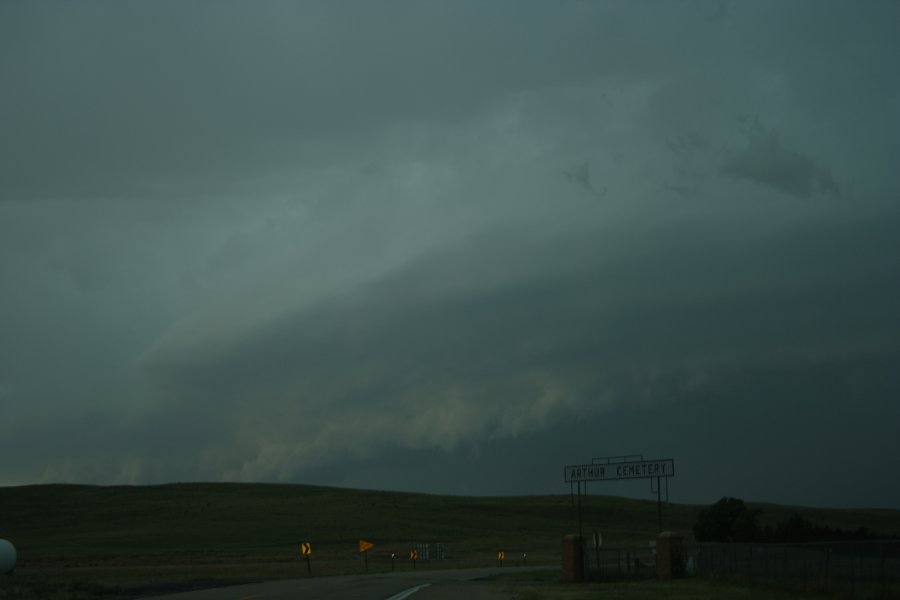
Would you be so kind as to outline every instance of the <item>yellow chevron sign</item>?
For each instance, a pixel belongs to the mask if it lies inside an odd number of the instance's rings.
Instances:
[[[410,559],[415,560],[417,559],[417,552],[416,550],[412,550],[411,552],[410,550],[409,557]]]
[[[366,552],[375,546],[374,545],[374,544],[364,540],[359,540],[359,552]]]
[[[503,551],[499,551],[497,554],[499,560],[502,561],[505,559],[505,552]]]
[[[311,544],[309,543],[302,543],[301,546],[301,554],[306,557],[309,557],[311,554]]]

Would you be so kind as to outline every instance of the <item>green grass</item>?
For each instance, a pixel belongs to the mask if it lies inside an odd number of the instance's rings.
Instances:
[[[790,600],[805,599],[812,600],[823,597],[787,592],[764,590],[753,590],[743,587],[696,578],[678,580],[599,583],[583,584],[541,584],[513,586],[513,591],[517,600],[649,600],[656,598],[670,600]]]
[[[239,484],[176,484],[159,486],[111,487],[58,485],[0,488],[0,537],[12,540],[20,554],[16,575],[0,578],[0,598],[54,597],[77,598],[112,597],[137,588],[174,582],[185,586],[212,581],[226,583],[305,576],[306,570],[298,551],[301,542],[312,542],[315,575],[363,572],[363,562],[356,549],[360,537],[376,544],[369,554],[370,572],[390,570],[390,553],[397,553],[396,570],[412,569],[405,557],[417,542],[442,542],[447,560],[441,565],[419,563],[419,567],[496,566],[496,551],[505,550],[508,565],[521,564],[525,552],[530,564],[559,565],[561,536],[576,530],[575,512],[569,495],[521,497],[464,497],[354,490],[299,485]],[[592,495],[583,502],[584,533],[601,530],[605,547],[646,546],[656,536],[656,502]],[[855,529],[860,526],[888,534],[900,534],[900,510],[849,511],[763,506],[764,518],[785,519],[797,510],[819,524]],[[671,504],[664,507],[664,527],[685,533],[690,544],[690,531],[701,506]],[[46,586],[43,593],[28,594],[39,585]]]

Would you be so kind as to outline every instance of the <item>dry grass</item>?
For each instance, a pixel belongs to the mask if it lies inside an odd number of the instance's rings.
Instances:
[[[651,600],[656,598],[670,600],[792,600],[804,598],[811,600],[825,597],[781,591],[750,589],[734,585],[713,582],[703,579],[690,578],[679,580],[599,583],[583,584],[548,584],[522,585],[513,587],[517,600]]]
[[[0,598],[95,598],[134,595],[161,585],[203,585],[306,576],[306,570],[299,553],[300,542],[313,543],[313,571],[317,575],[363,572],[364,563],[356,548],[360,538],[376,543],[368,558],[370,572],[391,570],[390,553],[397,554],[396,570],[412,568],[406,556],[417,542],[442,542],[447,560],[442,563],[419,564],[419,568],[489,566],[496,564],[496,550],[505,550],[508,564],[520,564],[526,552],[529,564],[559,564],[561,535],[576,530],[575,513],[569,495],[501,498],[479,498],[338,489],[299,485],[227,484],[177,484],[139,487],[45,486],[0,488],[0,536],[15,542],[20,556],[16,575],[0,578]],[[591,495],[584,503],[584,531],[601,530],[605,546],[643,546],[656,535],[656,502]],[[900,534],[900,511],[816,511],[816,517],[822,524],[864,526],[872,530]],[[667,505],[664,511],[665,527],[688,533],[701,506]],[[782,507],[766,507],[768,512],[792,511]]]

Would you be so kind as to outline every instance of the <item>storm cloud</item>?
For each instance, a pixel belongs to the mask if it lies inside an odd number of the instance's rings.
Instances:
[[[745,179],[802,199],[825,194],[840,195],[840,190],[829,170],[818,166],[808,157],[783,148],[775,135],[764,135],[751,140],[747,147],[730,158],[723,167],[723,172],[738,179]]]
[[[900,506],[900,487],[853,469],[873,456],[900,457],[900,446],[886,424],[900,420],[898,405],[900,206],[900,88],[894,66],[900,10],[894,2],[517,2],[265,3],[5,3],[0,8],[0,360],[0,484],[58,481],[137,483],[182,480],[296,481],[457,493],[565,492],[558,467],[598,456],[643,453],[676,458],[673,500],[709,502],[723,495],[809,504]],[[852,472],[837,489],[827,479],[834,472]]]

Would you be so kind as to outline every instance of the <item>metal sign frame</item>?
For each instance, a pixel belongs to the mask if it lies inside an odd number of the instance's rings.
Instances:
[[[659,459],[609,463],[597,463],[569,465],[564,467],[564,481],[568,483],[575,482],[602,481],[613,481],[629,479],[635,479],[671,477],[675,475],[674,464],[674,459]]]
[[[657,494],[658,508],[658,529],[662,532],[662,479],[665,479],[665,502],[669,501],[668,488],[668,479],[675,476],[674,459],[663,459],[645,460],[643,454],[619,456],[594,458],[590,464],[565,465],[564,470],[564,479],[572,488],[574,505],[574,489],[577,485],[578,501],[577,505],[578,521],[578,533],[582,538],[581,497],[583,484],[586,495],[588,481],[621,481],[635,479],[651,479],[651,493]]]

